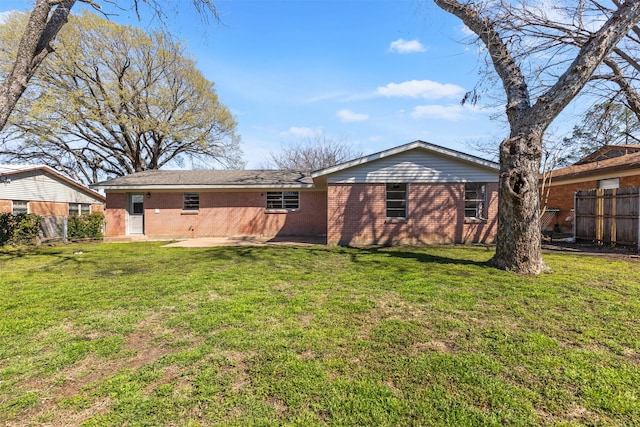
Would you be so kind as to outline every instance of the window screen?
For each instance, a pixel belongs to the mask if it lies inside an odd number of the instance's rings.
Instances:
[[[266,209],[299,209],[299,191],[277,191],[275,192],[267,192],[266,201]]]
[[[486,219],[486,213],[485,209],[486,199],[486,183],[471,183],[465,183],[465,218],[474,219]]]
[[[183,210],[199,210],[199,193],[183,193]]]
[[[406,218],[407,214],[406,210],[407,206],[407,183],[391,183],[386,185],[386,214],[387,218]]]

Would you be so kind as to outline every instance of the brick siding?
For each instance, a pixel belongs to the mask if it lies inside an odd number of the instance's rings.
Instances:
[[[28,204],[30,213],[45,216],[53,215],[58,216],[68,216],[68,203],[64,202],[49,202],[29,201]],[[0,200],[0,213],[12,213],[12,200]],[[97,203],[90,205],[90,212],[92,213],[104,211],[104,204]]]
[[[200,192],[200,206],[198,211],[182,211],[183,193],[151,193],[149,197],[145,196],[144,235],[149,238],[180,238],[226,236],[317,236],[326,234],[326,193],[321,191],[300,191],[300,210],[266,210],[266,191],[260,192]],[[108,193],[105,213],[106,221],[106,237],[118,237],[126,235],[127,205],[127,195],[123,193]]]
[[[126,212],[127,202],[127,193],[107,193],[104,215],[105,213],[105,237],[117,237],[126,235],[127,226],[126,222],[127,218]]]
[[[12,211],[12,201],[10,200],[0,200],[0,213],[11,213]]]
[[[68,203],[58,202],[49,202],[29,201],[29,213],[44,216],[68,216]]]
[[[497,228],[497,184],[487,185],[488,219],[480,222],[464,221],[464,183],[452,183],[450,184],[409,184],[407,188],[408,196],[407,219],[386,219],[386,184],[330,184],[328,190],[328,225],[327,238],[328,244],[353,245],[369,245],[453,243],[493,242]]]
[[[28,213],[44,216],[48,216],[52,215],[59,216],[68,216],[68,203],[62,202],[52,202],[32,201],[28,201]],[[0,212],[8,213],[12,212],[12,200],[0,200]]]

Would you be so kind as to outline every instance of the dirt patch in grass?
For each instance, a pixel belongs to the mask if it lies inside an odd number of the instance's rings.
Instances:
[[[453,351],[452,346],[446,342],[434,340],[435,341],[415,343],[411,347],[412,353],[415,355],[423,353],[427,351],[432,351],[444,353],[449,353]]]
[[[163,320],[163,313],[154,313],[137,324],[133,333],[129,334],[123,347],[124,357],[112,360],[106,360],[94,354],[89,355],[77,363],[52,376],[25,381],[18,386],[30,392],[38,393],[41,399],[39,405],[24,412],[7,422],[6,427],[15,427],[35,424],[46,425],[78,425],[92,417],[110,411],[111,400],[107,398],[94,398],[91,390],[102,382],[112,377],[122,370],[136,370],[155,362],[161,358],[181,350],[170,347],[167,337],[174,336],[175,332],[162,326]],[[178,370],[166,369],[161,379],[149,386],[147,391],[154,389],[180,375]],[[63,403],[75,401],[74,399],[88,403],[80,404],[80,408],[66,407],[75,405]],[[194,338],[193,345],[198,344]],[[184,341],[184,335],[179,338]]]

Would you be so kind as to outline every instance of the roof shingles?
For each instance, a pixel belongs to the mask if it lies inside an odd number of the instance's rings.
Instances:
[[[571,179],[588,176],[594,176],[601,174],[623,170],[640,169],[640,151],[634,153],[620,156],[597,161],[589,163],[579,164],[574,165],[554,170],[551,175],[553,180],[562,180]]]
[[[185,187],[218,188],[307,188],[313,186],[313,181],[309,173],[293,171],[269,170],[150,170],[115,178],[92,185],[93,188],[106,189],[145,188],[181,188]]]

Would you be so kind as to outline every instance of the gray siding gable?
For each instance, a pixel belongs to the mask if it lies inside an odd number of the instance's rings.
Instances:
[[[392,182],[421,183],[487,182],[498,182],[498,168],[490,165],[490,162],[477,162],[468,160],[466,156],[462,158],[433,151],[418,146],[418,147],[387,156],[381,156],[377,159],[328,173],[327,178],[327,183],[388,183]]]
[[[49,173],[44,169],[31,169],[5,175],[6,179],[0,182],[0,199],[7,200],[41,201],[41,202],[82,203],[92,204],[105,202],[97,195],[93,195],[90,190],[83,191],[80,185],[72,185],[64,180],[54,175]]]

